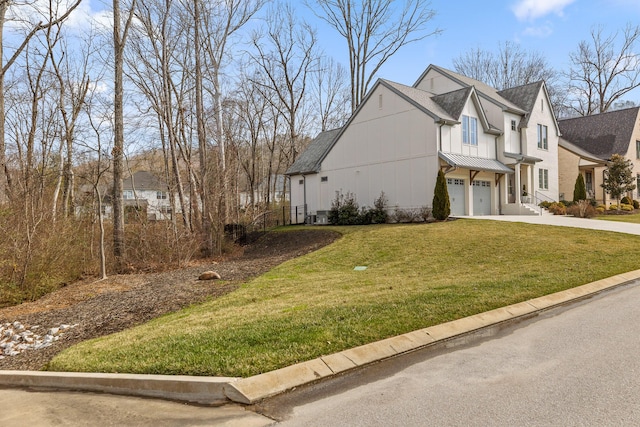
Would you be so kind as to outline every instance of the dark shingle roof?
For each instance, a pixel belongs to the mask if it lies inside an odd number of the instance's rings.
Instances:
[[[140,171],[135,173],[131,176],[123,181],[123,190],[140,190],[161,191],[165,191],[168,189],[168,185],[149,172],[147,171]]]
[[[334,141],[341,129],[340,128],[332,130],[321,132],[307,147],[285,173],[287,175],[291,175],[311,173],[317,173],[320,169],[321,162],[328,151],[332,146]]]
[[[543,81],[537,82],[507,89],[497,92],[499,95],[508,100],[522,109],[527,112],[519,125],[523,127],[527,127],[530,114],[533,110],[538,95],[542,87]]]
[[[594,115],[562,120],[558,121],[559,127],[564,139],[599,158],[608,159],[614,154],[625,155],[628,151],[640,107],[635,107],[628,109],[618,110]]]
[[[459,119],[470,95],[474,87],[468,87],[459,90],[433,96],[431,99],[454,118]]]
[[[440,73],[448,76],[455,81],[464,86],[475,86],[476,91],[507,109],[515,112],[522,113],[522,108],[508,99],[500,95],[500,93],[494,88],[482,82],[447,69],[432,64],[418,80],[414,86],[421,80],[429,69],[434,69]]]

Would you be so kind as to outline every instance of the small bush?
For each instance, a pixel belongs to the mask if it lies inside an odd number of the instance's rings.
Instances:
[[[616,204],[611,204],[608,209],[611,210],[618,210],[618,205]]]
[[[432,220],[433,218],[432,213],[432,209],[429,207],[424,206],[419,209],[419,215],[422,220],[426,222]]]
[[[629,205],[633,205],[633,203],[631,199],[628,197],[626,196],[621,199],[621,204]]]
[[[539,203],[539,206],[547,210],[552,203],[553,202],[548,201],[543,201]]]
[[[555,215],[566,215],[567,212],[566,207],[563,203],[555,202],[550,204],[548,209],[550,213],[554,214]]]
[[[595,207],[595,211],[599,214],[604,214],[605,210],[605,208],[601,206],[600,206],[596,208]]]
[[[571,215],[575,217],[584,218],[593,218],[596,214],[596,209],[586,200],[580,200],[580,201],[567,208],[567,214]]]
[[[629,211],[627,212],[633,211],[633,205],[627,204],[621,204],[621,210],[624,211]]]
[[[396,208],[393,214],[393,221],[397,223],[410,223],[417,222],[420,217],[419,213],[415,210],[411,209],[402,209]]]
[[[637,200],[632,200],[634,209],[640,209],[640,202]]]
[[[332,203],[332,207],[328,215],[328,220],[330,224],[339,225],[365,225],[374,223],[379,224],[388,222],[388,214],[386,209],[387,199],[383,191],[374,203],[374,208],[370,208],[364,207],[360,208],[353,193],[347,192],[346,195],[340,193],[336,195],[336,199]]]

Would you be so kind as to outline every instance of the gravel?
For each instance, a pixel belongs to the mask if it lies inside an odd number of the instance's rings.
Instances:
[[[168,272],[111,276],[102,281],[88,280],[71,284],[33,302],[0,309],[0,325],[20,325],[21,331],[49,331],[62,325],[73,325],[45,346],[25,349],[10,356],[4,354],[0,347],[0,370],[41,370],[60,351],[79,342],[123,330],[170,312],[232,292],[242,283],[267,271],[285,261],[321,248],[337,239],[340,234],[327,230],[317,229],[267,233],[235,256],[215,262],[204,263]],[[197,280],[199,275],[206,270],[213,270],[221,275],[222,281]]]

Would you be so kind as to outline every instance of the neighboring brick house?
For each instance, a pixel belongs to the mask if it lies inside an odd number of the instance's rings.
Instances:
[[[588,116],[559,120],[558,124],[562,135],[559,144],[558,160],[559,164],[560,194],[567,200],[572,200],[575,182],[579,172],[584,177],[588,195],[600,203],[608,205],[613,202],[601,186],[603,182],[607,160],[615,153],[633,161],[633,172],[640,185],[640,107],[636,107]],[[634,199],[640,199],[639,187],[627,195]]]

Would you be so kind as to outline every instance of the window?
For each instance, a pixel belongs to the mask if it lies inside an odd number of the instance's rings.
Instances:
[[[640,140],[637,140],[636,143],[636,158],[639,159],[640,159]]]
[[[542,149],[547,150],[548,148],[548,139],[547,137],[548,133],[548,129],[546,125],[537,124],[537,145],[539,149]]]
[[[477,124],[477,118],[467,116],[463,114],[462,121],[462,138],[464,144],[474,145],[478,145]]]
[[[321,182],[328,182],[328,178],[327,176],[323,176],[322,178],[321,176]]]
[[[548,190],[548,170],[546,169],[539,169],[538,171],[539,179],[539,183],[538,187],[544,190]]]
[[[167,193],[162,191],[157,191],[157,196],[156,196],[158,200],[163,200],[167,199]]]
[[[515,120],[511,120],[511,129],[512,131],[516,131],[516,122]]]
[[[304,180],[302,179],[299,180],[299,185],[303,185],[304,184]]]
[[[636,187],[640,193],[640,174],[637,174],[636,181]]]
[[[133,200],[134,198],[134,194],[133,190],[124,190],[123,193],[123,199],[126,200]]]
[[[585,185],[587,192],[591,192],[593,189],[593,176],[592,172],[585,172]]]

